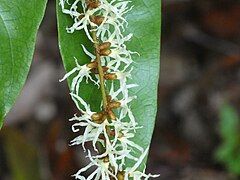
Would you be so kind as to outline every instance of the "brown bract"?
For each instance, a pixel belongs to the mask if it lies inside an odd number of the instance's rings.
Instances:
[[[89,0],[85,3],[87,3],[87,8],[89,9],[93,9],[97,8],[102,4],[97,0]]]

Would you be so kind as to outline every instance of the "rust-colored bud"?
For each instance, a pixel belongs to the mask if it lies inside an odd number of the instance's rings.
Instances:
[[[106,80],[113,80],[117,79],[117,75],[114,73],[108,73],[110,74],[105,74],[104,77]]]
[[[109,49],[102,49],[104,50],[100,50],[99,54],[102,56],[109,56],[110,55],[112,51]]]
[[[87,3],[87,8],[90,9],[94,9],[100,6],[102,4],[97,0],[88,0]]]
[[[107,102],[111,102],[112,98],[110,95],[107,95]]]
[[[97,68],[93,68],[92,70],[91,68],[91,72],[95,74],[99,74],[99,72]],[[109,68],[105,66],[103,66],[102,69],[105,74],[106,70],[107,72]]]
[[[87,64],[88,69],[89,68],[93,69],[97,68],[98,64],[97,61],[94,61]]]
[[[107,119],[108,115],[108,114],[104,112],[102,120],[102,122]]]
[[[83,15],[78,16],[78,18],[80,21],[83,17],[84,18],[85,15],[81,14]]]
[[[97,121],[101,121],[103,117],[103,113],[101,112],[99,113],[94,113],[91,117],[92,120],[96,122]]]
[[[103,50],[108,49],[110,48],[111,44],[110,42],[105,42],[99,45],[99,50]]]
[[[101,25],[104,19],[104,17],[102,16],[92,16],[94,15],[90,16],[90,21],[97,25]]]
[[[91,117],[91,119],[96,123],[101,124],[105,121],[103,120],[106,120],[108,116],[108,113],[104,112],[100,112],[98,113],[94,113]]]
[[[99,139],[104,140],[106,139],[104,135],[102,134],[100,134],[99,137]]]
[[[91,72],[94,74],[99,74],[98,69],[96,68],[92,69],[91,68]]]
[[[117,175],[117,179],[120,180],[124,180],[124,174],[125,176],[124,172],[118,172]]]
[[[120,102],[112,101],[114,102],[110,102],[108,105],[108,108],[111,109],[116,109],[120,107],[121,105],[121,103]]]
[[[109,110],[108,112],[108,116],[109,116],[111,120],[116,120],[116,116],[113,111]]]
[[[109,136],[110,136],[114,137],[115,135],[115,131],[114,130],[110,130],[109,132]]]
[[[122,138],[124,135],[122,132],[119,132],[118,138]]]
[[[109,157],[107,156],[103,158],[103,162],[106,163],[110,162],[109,161]]]
[[[109,71],[107,70],[110,69],[106,66],[102,66],[103,72]]]

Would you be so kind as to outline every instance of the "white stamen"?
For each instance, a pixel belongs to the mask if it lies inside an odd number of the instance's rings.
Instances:
[[[120,170],[125,172],[125,176],[124,180],[137,180],[157,177],[160,175],[155,175],[147,174],[143,171],[138,170],[147,155],[149,148],[145,149],[133,141],[136,130],[140,128],[137,123],[131,108],[130,103],[138,97],[129,95],[129,89],[136,87],[139,85],[126,83],[130,79],[133,68],[129,68],[133,62],[132,55],[138,53],[128,50],[125,43],[133,37],[133,34],[123,35],[128,23],[124,16],[128,12],[134,7],[128,7],[131,1],[123,0],[99,0],[100,4],[97,8],[87,8],[87,0],[77,0],[69,2],[68,0],[60,0],[60,5],[63,13],[68,15],[72,18],[73,22],[70,26],[66,28],[68,33],[73,33],[80,30],[84,30],[88,38],[92,43],[96,43],[91,36],[92,31],[95,31],[100,43],[103,42],[111,42],[110,48],[111,52],[109,56],[101,57],[101,64],[108,67],[108,73],[113,73],[117,75],[117,80],[111,83],[109,94],[114,101],[120,102],[121,106],[117,110],[117,115],[116,120],[110,121],[105,117],[99,116],[99,121],[91,119],[96,112],[92,112],[89,104],[81,97],[80,84],[85,80],[87,84],[89,79],[99,87],[99,75],[92,75],[92,69],[85,65],[80,65],[75,57],[75,62],[76,66],[63,77],[60,81],[61,82],[73,75],[72,82],[70,88],[71,92],[70,94],[75,104],[82,114],[79,116],[76,115],[69,121],[74,122],[71,129],[75,133],[79,133],[80,129],[84,128],[84,132],[72,140],[70,145],[82,145],[83,149],[88,152],[89,164],[81,169],[74,175],[75,179],[86,180],[108,180],[113,179],[117,180],[117,174]],[[90,62],[95,61],[96,56],[92,53],[82,44],[83,52],[90,58]],[[95,24],[90,20],[94,16],[100,16],[104,18],[100,25]],[[93,156],[85,144],[90,141],[93,148],[98,154]],[[95,167],[95,170],[86,178],[81,174]],[[135,161],[135,165],[131,168],[126,165],[127,160]],[[97,148],[97,142],[103,146],[104,151],[100,153]],[[140,158],[135,155],[141,153]],[[81,8],[83,12],[79,12]]]

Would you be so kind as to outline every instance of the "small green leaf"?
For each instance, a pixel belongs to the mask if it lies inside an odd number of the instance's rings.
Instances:
[[[231,173],[238,175],[240,175],[240,119],[238,114],[235,108],[229,104],[225,104],[221,107],[220,112],[220,127],[219,125],[220,132],[219,130],[222,140],[222,141],[215,154],[217,160],[223,163]]]
[[[141,56],[135,56],[134,61],[137,63],[133,63],[134,69],[132,76],[133,77],[132,82],[137,84],[140,86],[131,90],[131,95],[137,95],[138,99],[133,102],[131,106],[134,114],[140,126],[144,127],[137,131],[136,137],[134,139],[135,142],[146,148],[150,145],[151,140],[154,127],[157,108],[157,92],[159,76],[160,62],[160,46],[161,2],[160,0],[134,0],[131,4],[135,6],[127,15],[127,19],[129,23],[126,34],[133,33],[132,41],[127,44],[129,49],[132,51],[137,51]],[[81,44],[86,45],[88,49],[92,49],[92,43],[87,38],[83,31],[79,31],[72,34],[68,34],[65,28],[72,25],[73,21],[69,16],[63,14],[57,2],[57,9],[59,40],[59,44],[65,68],[68,72],[75,66],[74,57],[78,59],[80,64],[84,64],[90,61],[88,57],[84,53],[81,47]],[[101,94],[97,87],[92,84],[88,85],[82,85],[80,91],[81,96],[95,109],[99,108],[101,98]],[[67,82],[71,83],[72,78]]]
[[[10,109],[11,108],[25,81],[28,73],[32,58],[36,39],[36,34],[43,16],[46,5],[47,0],[34,0],[30,1],[22,0],[0,0],[0,41],[1,39],[0,48],[0,114],[0,129],[3,122],[3,118]]]

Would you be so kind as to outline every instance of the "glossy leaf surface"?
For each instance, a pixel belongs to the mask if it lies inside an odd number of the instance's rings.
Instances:
[[[46,5],[46,0],[34,0],[30,1],[22,0],[0,0],[0,129],[3,122],[3,118],[13,105],[15,100],[18,95],[24,84],[29,70],[33,55],[36,38],[37,31],[39,27],[41,21],[43,17]]]

